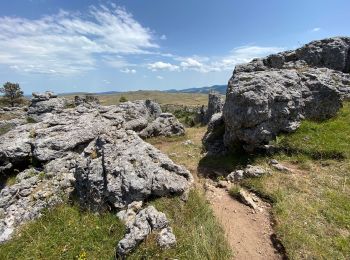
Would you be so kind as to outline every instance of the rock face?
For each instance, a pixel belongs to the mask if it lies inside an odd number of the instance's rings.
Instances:
[[[38,121],[41,119],[41,115],[48,113],[57,112],[55,113],[60,112],[65,108],[67,104],[67,100],[64,98],[58,98],[54,93],[50,92],[47,92],[43,93],[32,93],[33,99],[32,97],[31,103],[28,109],[28,115]]]
[[[212,116],[217,113],[221,113],[223,108],[224,102],[224,100],[221,94],[216,92],[210,92],[208,96],[208,107],[205,113],[204,122],[206,124],[210,122]]]
[[[211,154],[216,155],[225,152],[225,147],[223,141],[223,136],[225,132],[225,127],[223,119],[222,113],[217,113],[212,116],[210,122],[209,122],[207,131],[203,138],[203,144],[206,150]]]
[[[136,201],[143,201],[149,198],[164,196],[180,195],[189,189],[192,182],[192,176],[186,169],[173,163],[170,159],[155,148],[141,139],[139,134],[145,137],[149,136],[178,134],[184,129],[174,117],[168,114],[162,114],[159,105],[150,101],[123,102],[120,106],[80,105],[75,108],[61,108],[36,110],[35,115],[39,115],[40,121],[33,123],[20,125],[0,137],[0,175],[12,174],[18,171],[16,184],[4,187],[0,192],[0,242],[10,239],[17,227],[29,220],[39,217],[41,210],[61,202],[74,190],[82,206],[96,211],[112,208],[119,210]],[[33,102],[37,105],[42,102],[56,102],[58,98],[51,94],[35,94]],[[158,131],[156,126],[163,128]]]
[[[340,38],[333,38],[312,42],[294,51],[289,51],[271,55],[263,59],[256,59],[247,64],[237,65],[232,77],[229,81],[225,104],[223,110],[223,119],[225,126],[225,132],[222,140],[226,147],[231,148],[241,144],[245,150],[252,151],[266,145],[280,133],[284,132],[288,133],[297,130],[302,119],[324,120],[334,116],[342,105],[342,100],[349,97],[350,89],[350,38],[344,37]]]
[[[180,195],[188,189],[192,179],[190,173],[185,169],[173,163],[171,160],[149,144],[144,142],[136,133],[132,131],[119,130],[114,133],[101,135],[88,145],[83,154],[83,159],[77,164],[75,173],[77,190],[81,203],[89,208],[98,209],[108,205],[118,209],[123,208],[134,201],[141,201],[151,196],[159,196]]]

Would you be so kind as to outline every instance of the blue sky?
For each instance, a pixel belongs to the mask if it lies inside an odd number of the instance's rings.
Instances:
[[[9,81],[19,83],[25,92],[52,90],[58,93],[80,91],[96,92],[109,91],[123,91],[143,89],[164,89],[196,87],[218,84],[226,84],[236,64],[246,62],[255,57],[265,56],[271,53],[298,47],[312,40],[341,35],[350,36],[349,16],[350,1],[342,0],[285,0],[250,0],[246,1],[224,0],[217,1],[201,0],[151,0],[99,1],[81,0],[12,0],[0,2],[0,84]]]

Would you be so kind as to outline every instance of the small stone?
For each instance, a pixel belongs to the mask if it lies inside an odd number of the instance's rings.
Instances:
[[[162,229],[159,233],[157,239],[157,244],[162,248],[169,248],[175,245],[176,245],[176,239],[175,235],[174,235],[171,227],[169,227]]]

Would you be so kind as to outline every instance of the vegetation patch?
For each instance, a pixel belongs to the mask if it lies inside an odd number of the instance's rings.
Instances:
[[[24,226],[15,238],[4,244],[0,245],[0,259],[77,259],[84,254],[87,259],[113,259],[117,242],[124,236],[125,230],[124,224],[120,222],[114,213],[108,212],[98,215],[88,211],[83,211],[73,205],[60,205],[53,209],[45,211],[41,218]],[[230,259],[231,253],[223,235],[223,231],[216,221],[209,204],[205,200],[204,195],[197,191],[192,191],[189,196],[189,200],[185,203],[178,198],[161,198],[149,203],[166,214],[177,238],[177,246],[168,250],[162,250],[156,244],[155,237],[151,236],[139,246],[137,250],[130,255],[129,259],[165,259],[169,258],[186,259]]]
[[[3,124],[5,125],[1,125],[0,128],[0,136],[5,134],[10,131],[13,127],[13,125],[11,124]]]
[[[240,184],[252,190],[273,201],[273,215],[276,223],[275,228],[277,234],[286,249],[288,256],[292,259],[350,259],[350,160],[349,156],[350,150],[350,103],[345,103],[343,108],[335,118],[322,122],[317,122],[304,121],[299,129],[293,134],[283,136],[277,143],[281,147],[298,148],[298,153],[282,153],[273,157],[283,163],[288,164],[294,168],[293,172],[288,174],[272,171],[272,175],[254,179],[247,179]],[[259,159],[255,162],[264,165],[270,158]],[[334,154],[343,154],[340,159],[335,156],[314,156],[317,155]]]

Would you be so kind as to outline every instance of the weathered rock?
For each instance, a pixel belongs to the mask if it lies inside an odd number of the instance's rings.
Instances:
[[[125,122],[124,128],[128,130],[133,130],[138,132],[142,130],[147,127],[148,123],[154,120],[159,117],[162,112],[160,106],[156,103],[152,101],[148,100],[139,100],[131,102],[130,101],[119,104],[118,108],[123,111],[123,115]]]
[[[175,245],[176,245],[176,239],[175,235],[174,235],[171,227],[169,227],[162,229],[159,233],[157,239],[157,244],[162,248],[169,248]]]
[[[162,113],[152,122],[147,125],[147,127],[142,130],[139,134],[141,137],[145,138],[157,136],[175,136],[184,135],[185,131],[185,130],[183,126],[178,120],[175,116],[169,113]]]
[[[192,176],[186,169],[173,163],[170,159],[155,148],[141,139],[134,131],[124,129],[133,126],[140,131],[160,115],[159,106],[151,101],[138,101],[127,105],[113,106],[93,106],[82,104],[75,108],[66,108],[61,111],[57,110],[48,110],[35,115],[40,115],[40,121],[18,126],[0,137],[0,173],[15,173],[17,169],[21,172],[17,177],[17,183],[2,189],[0,193],[0,242],[8,240],[18,226],[40,216],[41,210],[61,202],[65,198],[70,196],[74,187],[82,205],[92,209],[99,210],[114,207],[120,210],[134,201],[142,201],[150,197],[159,196],[181,195],[187,191],[192,182]],[[58,99],[51,94],[47,93],[42,95],[34,94],[34,103],[49,102]],[[146,118],[146,125],[141,127],[134,122]],[[152,222],[152,228],[163,229]],[[171,127],[171,119],[164,128]],[[38,169],[30,169],[32,163]],[[133,108],[140,109],[132,112]],[[136,206],[132,209],[136,213]],[[168,114],[165,118],[171,118]]]
[[[204,136],[202,140],[204,146],[208,153],[214,155],[218,155],[226,152],[226,149],[224,143],[223,136],[225,132],[225,126],[223,118],[222,113],[217,113],[212,116],[210,122],[209,122],[207,131]]]
[[[233,183],[241,180],[244,178],[244,171],[242,170],[237,170],[232,172],[226,177],[227,181],[228,181]]]
[[[2,212],[0,216],[0,243],[6,241],[12,237],[15,231],[19,226],[28,221],[36,218],[40,216],[42,210],[62,202],[73,190],[74,185],[71,181],[72,179],[72,175],[68,173],[57,172],[52,178],[47,178],[44,172],[40,172],[34,169],[28,169],[18,174],[15,185],[7,186],[0,191],[0,208]]]
[[[334,116],[342,105],[342,100],[347,97],[350,92],[350,83],[349,68],[350,60],[349,56],[350,44],[350,38],[345,37],[341,38],[334,38],[313,42],[293,52],[285,52],[273,55],[263,59],[256,59],[247,64],[237,66],[229,83],[223,113],[223,118],[225,125],[224,143],[226,147],[234,147],[241,144],[246,151],[251,151],[267,144],[282,132],[293,132],[298,128],[302,119],[323,120]]]
[[[238,197],[239,195],[239,200],[241,200],[241,202],[250,207],[254,209],[254,210],[258,209],[258,207],[256,203],[255,203],[253,199],[250,195],[249,193],[242,189],[239,192]]]
[[[74,99],[74,105],[77,106],[85,104],[90,104],[95,106],[100,104],[100,102],[97,96],[91,95],[87,95],[83,96],[75,96]]]
[[[77,182],[77,191],[82,204],[93,209],[98,209],[105,206],[106,203],[120,209],[134,201],[141,201],[151,196],[157,196],[180,195],[188,189],[192,181],[192,177],[190,173],[182,167],[175,164],[167,157],[148,143],[146,143],[132,131],[119,130],[112,134],[104,134],[95,139],[84,151],[84,160],[78,163],[75,175]]]
[[[148,206],[148,207],[140,211],[135,217],[132,223],[127,226],[127,230],[126,234],[122,240],[118,242],[117,248],[117,252],[118,256],[124,256],[129,253],[140,243],[154,230],[161,230],[162,235],[159,239],[163,246],[168,246],[173,244],[175,237],[171,236],[172,232],[167,230],[163,232],[163,230],[168,228],[169,223],[164,213],[158,211],[152,206]]]
[[[266,174],[267,173],[265,169],[259,166],[257,166],[247,165],[247,166],[244,170],[244,177],[260,177]]]
[[[210,122],[211,118],[214,114],[221,113],[223,108],[224,102],[224,100],[221,94],[216,92],[213,92],[213,91],[209,93],[208,98],[208,107],[205,114],[204,123],[206,124]]]
[[[230,173],[226,178],[227,181],[234,183],[234,182],[238,182],[245,178],[251,178],[260,177],[268,173],[267,172],[263,167],[257,166],[248,165],[242,170],[236,170]]]
[[[58,98],[54,93],[50,92],[46,92],[44,93],[32,93],[33,97],[31,101],[31,103],[28,108],[28,115],[37,121],[41,121],[41,116],[47,113],[58,113],[63,111],[67,104],[67,100],[64,98]]]

